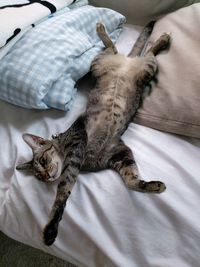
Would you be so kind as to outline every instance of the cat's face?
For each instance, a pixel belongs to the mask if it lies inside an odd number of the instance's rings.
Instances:
[[[60,177],[62,169],[62,159],[55,147],[52,141],[43,139],[43,138],[34,135],[28,134],[24,134],[23,137],[24,141],[31,147],[33,154],[33,159],[30,161],[23,164],[17,166],[18,171],[19,170],[28,170],[32,172],[38,179],[44,182],[52,182],[56,180]]]

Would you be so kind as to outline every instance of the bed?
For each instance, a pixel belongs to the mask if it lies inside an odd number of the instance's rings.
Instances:
[[[200,181],[199,175],[200,171],[200,142],[197,134],[180,135],[160,129],[155,129],[142,125],[141,116],[137,117],[140,124],[132,123],[123,136],[124,141],[132,150],[139,169],[140,176],[148,180],[161,180],[167,185],[167,191],[159,195],[138,193],[128,190],[119,176],[111,170],[107,170],[93,173],[80,174],[66,206],[56,242],[50,247],[45,246],[42,241],[41,233],[44,226],[47,222],[56,192],[56,185],[41,183],[32,176],[16,171],[15,167],[19,163],[31,158],[31,151],[22,139],[22,134],[27,132],[49,138],[53,134],[63,131],[69,127],[72,123],[85,109],[88,93],[92,86],[91,78],[88,73],[78,83],[78,89],[72,106],[66,111],[55,109],[28,109],[0,100],[0,138],[1,142],[0,159],[1,164],[0,173],[0,230],[10,237],[23,243],[47,252],[79,266],[91,267],[106,266],[142,267],[146,266],[170,267],[174,266],[189,267],[199,267],[200,227],[199,221]],[[117,42],[117,46],[120,52],[127,54],[130,50],[141,30],[142,26],[135,26],[129,22],[124,25]]]

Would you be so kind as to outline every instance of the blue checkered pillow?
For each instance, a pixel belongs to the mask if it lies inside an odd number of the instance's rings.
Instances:
[[[124,16],[112,10],[104,8],[98,8],[87,5],[71,11],[67,11],[59,16],[53,17],[38,25],[19,40],[4,58],[0,61],[0,98],[16,105],[28,108],[46,109],[51,107],[63,110],[68,110],[71,106],[76,91],[75,86],[76,81],[85,75],[89,70],[91,62],[95,56],[99,53],[103,46],[96,33],[96,22],[102,22],[106,27],[107,31],[114,42],[119,35],[122,25],[125,21]]]

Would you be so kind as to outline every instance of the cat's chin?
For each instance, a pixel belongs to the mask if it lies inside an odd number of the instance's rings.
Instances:
[[[47,181],[48,182],[53,182],[59,179],[60,175],[60,172],[58,162],[56,165],[55,163],[54,170],[51,176]]]
[[[58,163],[54,164],[53,169],[53,170],[50,174],[49,172],[50,176],[51,177],[46,178],[45,176],[44,178],[42,177],[35,176],[39,179],[39,181],[46,183],[52,183],[58,180],[60,176],[61,171],[60,170],[59,165]]]
[[[54,177],[50,178],[46,181],[51,183],[57,181],[59,177],[55,178]]]
[[[37,178],[40,182],[47,183],[52,183],[58,180],[59,179],[59,175],[58,177],[53,177],[46,179],[42,179],[37,177]]]

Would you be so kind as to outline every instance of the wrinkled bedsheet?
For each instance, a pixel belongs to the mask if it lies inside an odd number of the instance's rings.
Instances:
[[[59,233],[56,241],[53,246],[47,247],[42,243],[41,234],[42,229],[47,222],[56,191],[56,185],[44,184],[38,181],[32,176],[16,171],[15,167],[18,163],[31,158],[31,151],[21,138],[22,133],[27,132],[50,138],[51,134],[65,130],[85,108],[88,84],[85,80],[80,86],[73,108],[68,113],[54,110],[41,111],[35,110],[27,110],[0,101],[1,112],[0,117],[0,138],[1,142],[0,157],[0,230],[9,236],[24,243],[43,250],[80,266],[91,267],[175,267],[199,267],[200,229],[200,213],[199,209],[200,197],[200,141],[158,131],[131,123],[122,140],[130,146],[134,154],[142,178],[147,180],[158,179],[166,183],[167,191],[159,195],[138,193],[128,190],[119,176],[111,170],[107,170],[95,173],[79,174],[77,182],[67,203],[63,217],[59,227]],[[140,28],[127,26],[118,41],[118,46],[121,51],[128,51],[138,34]]]

